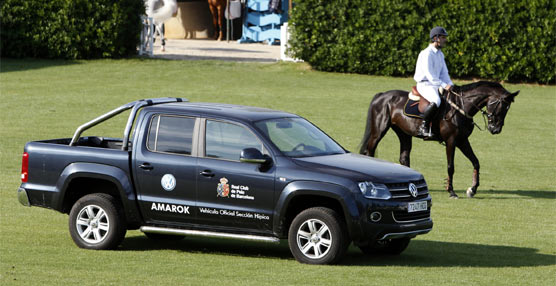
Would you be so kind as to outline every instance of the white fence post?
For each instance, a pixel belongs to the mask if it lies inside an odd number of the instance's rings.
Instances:
[[[143,55],[145,54],[152,57],[153,55],[154,32],[154,27],[153,18],[142,15],[141,20],[143,24],[143,28],[141,32],[141,38],[139,51],[139,55]]]

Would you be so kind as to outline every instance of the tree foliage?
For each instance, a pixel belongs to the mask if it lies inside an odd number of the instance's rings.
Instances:
[[[115,58],[124,57],[135,53],[141,29],[140,15],[144,13],[144,1],[132,0],[55,0],[48,1],[40,0],[3,0],[0,5],[1,32],[1,56],[13,57],[65,58],[69,59],[88,58]]]
[[[449,34],[449,42],[444,51],[450,73],[453,77],[474,77],[510,81],[532,81],[544,83],[554,82],[556,71],[556,2],[548,0],[428,0],[402,1],[398,0],[304,0],[296,2],[291,19],[292,35],[291,44],[293,55],[302,59],[318,70],[396,76],[409,76],[413,74],[418,53],[428,45],[430,29],[436,26],[444,26]]]

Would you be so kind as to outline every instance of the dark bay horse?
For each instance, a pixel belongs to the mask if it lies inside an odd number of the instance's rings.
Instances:
[[[433,133],[438,134],[436,141],[445,142],[448,168],[448,175],[446,189],[452,198],[458,198],[452,187],[454,168],[454,161],[455,149],[457,146],[472,163],[474,168],[472,186],[468,188],[466,193],[468,197],[472,197],[476,194],[479,183],[479,162],[473,151],[468,139],[474,128],[473,116],[479,112],[488,117],[488,129],[492,135],[500,133],[504,124],[504,120],[512,102],[519,92],[510,93],[499,84],[494,82],[481,81],[461,86],[454,86],[451,91],[445,91],[444,95],[453,103],[459,107],[460,111],[443,101],[435,117],[432,121],[432,127]],[[374,157],[377,146],[390,127],[394,130],[400,140],[400,156],[399,160],[402,165],[410,167],[410,154],[412,146],[412,136],[416,136],[422,119],[409,117],[404,114],[404,107],[408,98],[408,92],[399,90],[393,90],[383,93],[379,93],[372,99],[368,111],[364,136],[361,145],[360,153]],[[486,106],[486,111],[481,110]]]

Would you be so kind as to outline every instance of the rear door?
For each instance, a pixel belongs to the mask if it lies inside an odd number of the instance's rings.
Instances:
[[[245,148],[258,148],[262,153],[266,152],[263,142],[251,129],[244,125],[236,122],[212,119],[206,119],[201,122],[200,133],[205,135],[200,142],[201,148],[198,164],[197,196],[198,222],[230,228],[240,228],[265,232],[271,230],[272,222],[275,170],[273,166],[262,168],[260,164],[244,163],[239,161],[241,151]]]
[[[145,126],[146,132],[140,146],[136,146],[133,161],[133,165],[140,208],[146,221],[153,223],[162,222],[171,224],[180,223],[193,223],[195,218],[196,180],[197,167],[196,146],[196,136],[199,124],[199,119],[195,117],[182,116],[166,114],[150,114]]]

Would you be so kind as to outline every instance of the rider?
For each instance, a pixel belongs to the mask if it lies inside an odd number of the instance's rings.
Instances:
[[[446,44],[448,34],[443,27],[435,27],[430,32],[430,43],[428,47],[420,52],[416,65],[414,79],[417,83],[416,87],[418,92],[430,102],[424,112],[424,119],[420,127],[418,136],[423,137],[433,137],[432,131],[429,132],[428,127],[437,110],[441,102],[438,91],[440,86],[446,90],[450,90],[453,84],[450,78],[443,54],[441,50]]]

